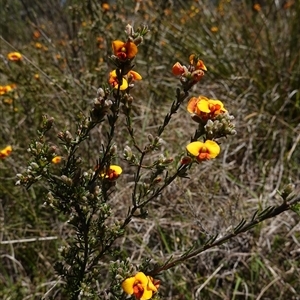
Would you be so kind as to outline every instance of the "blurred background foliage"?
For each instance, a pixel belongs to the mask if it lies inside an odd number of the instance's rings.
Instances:
[[[142,24],[148,25],[151,32],[140,46],[134,69],[144,77],[133,90],[135,133],[140,143],[146,142],[148,133],[155,134],[175,96],[178,80],[171,75],[171,67],[177,60],[185,65],[191,53],[199,53],[208,69],[205,77],[189,95],[194,96],[201,94],[221,100],[236,118],[237,137],[222,141],[222,157],[193,169],[190,180],[182,180],[171,186],[149,209],[149,218],[145,220],[135,219],[130,229],[116,247],[136,265],[145,257],[161,263],[171,254],[178,254],[194,244],[201,245],[204,235],[224,233],[229,226],[237,224],[242,217],[249,218],[259,208],[281,203],[276,191],[291,180],[299,189],[300,137],[300,33],[299,29],[300,1],[290,0],[240,1],[236,0],[202,1],[145,1],[51,0],[47,1],[17,0],[1,0],[0,23],[0,85],[16,85],[11,91],[0,96],[1,127],[0,149],[12,144],[13,151],[10,157],[0,161],[0,299],[40,299],[46,295],[55,299],[68,299],[61,291],[53,266],[59,255],[58,250],[71,233],[66,216],[57,215],[52,209],[43,205],[47,189],[42,182],[27,190],[15,186],[16,174],[24,170],[30,157],[27,148],[41,122],[43,113],[55,118],[55,130],[48,134],[49,141],[59,147],[57,132],[67,129],[74,132],[76,121],[82,113],[88,114],[98,88],[107,86],[107,77],[113,66],[110,62],[111,41],[124,38],[123,30],[128,23],[136,27]],[[287,212],[277,218],[264,223],[229,243],[205,253],[194,259],[162,274],[161,299],[300,299],[299,218],[292,212]],[[171,123],[168,134],[161,137],[165,140],[162,150],[168,157],[182,155],[195,126],[183,107]],[[82,155],[83,168],[94,168],[108,124],[104,124],[97,128],[79,151]],[[123,166],[124,176],[119,180],[116,194],[112,197],[116,219],[121,219],[126,213],[130,204],[131,170]],[[131,145],[121,116],[119,131],[115,140],[122,165],[123,145]],[[17,51],[23,55],[22,62],[7,61],[7,53]],[[110,284],[106,275],[96,283],[100,292]],[[38,237],[54,239],[44,241],[26,242],[21,240]],[[101,267],[105,275],[109,264],[109,256]]]

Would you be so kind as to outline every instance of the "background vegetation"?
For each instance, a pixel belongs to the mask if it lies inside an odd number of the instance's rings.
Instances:
[[[55,118],[55,129],[48,140],[59,147],[57,133],[61,130],[75,130],[75,123],[80,113],[88,113],[98,88],[107,84],[108,72],[113,68],[108,58],[111,53],[111,41],[123,38],[125,25],[129,23],[135,26],[146,23],[151,31],[139,49],[135,69],[144,77],[134,90],[134,127],[140,143],[146,142],[148,134],[156,131],[174,98],[178,82],[170,71],[176,60],[185,63],[190,53],[199,53],[208,69],[206,75],[192,92],[221,100],[236,118],[237,136],[223,141],[221,157],[193,169],[190,180],[179,180],[168,188],[149,208],[148,219],[134,219],[124,238],[118,240],[117,248],[137,266],[145,257],[159,263],[163,262],[172,254],[181,253],[194,244],[201,245],[204,235],[225,234],[227,229],[236,224],[243,218],[249,219],[257,209],[281,203],[276,191],[289,182],[294,183],[299,194],[300,132],[300,34],[299,30],[300,2],[289,0],[281,3],[271,0],[259,4],[240,1],[221,0],[216,3],[208,1],[117,1],[109,4],[94,0],[8,1],[2,0],[0,22],[1,38],[0,85],[16,84],[14,90],[0,96],[1,129],[0,149],[12,144],[13,154],[0,162],[0,299],[41,299],[47,296],[57,299],[65,299],[53,267],[59,256],[59,249],[71,233],[66,216],[58,215],[49,207],[44,205],[47,188],[42,182],[27,190],[15,186],[16,174],[23,171],[30,157],[27,148],[41,122],[43,113]],[[214,248],[183,264],[161,274],[160,299],[300,299],[300,250],[299,217],[293,211],[288,211],[221,246]],[[194,124],[183,107],[173,119],[168,133],[163,136],[163,151],[166,155],[176,157],[183,154]],[[131,200],[128,192],[132,183],[132,173],[128,165],[117,184],[117,192],[112,199],[116,220],[125,217]],[[88,168],[96,164],[105,125],[95,129],[81,150],[83,165]],[[117,135],[118,153],[122,157],[122,146],[129,144],[128,134],[120,127]],[[108,258],[99,275],[99,290],[104,290],[109,283],[107,274]],[[7,62],[7,53],[18,50],[24,56],[22,62]]]

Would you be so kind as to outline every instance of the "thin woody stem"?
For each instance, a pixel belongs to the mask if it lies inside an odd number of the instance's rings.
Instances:
[[[190,251],[178,258],[171,261],[170,260],[165,264],[154,269],[148,275],[154,276],[158,274],[163,271],[167,270],[189,259],[194,257],[207,250],[214,247],[219,246],[241,233],[245,232],[267,219],[272,218],[292,208],[292,206],[300,201],[300,196],[298,196],[289,202],[284,202],[280,205],[276,207],[275,206],[267,208],[262,212],[257,215],[257,213],[254,214],[251,221],[247,222],[243,220],[234,228],[233,232],[228,234],[221,238],[217,239],[216,240],[217,236],[210,239],[206,244],[199,248],[193,251]]]

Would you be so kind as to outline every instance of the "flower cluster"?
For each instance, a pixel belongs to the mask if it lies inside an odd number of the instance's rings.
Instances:
[[[11,85],[0,86],[0,96],[8,93],[17,87],[16,86],[15,84],[9,84]]]
[[[152,298],[153,293],[157,292],[160,285],[160,281],[156,280],[149,276],[147,276],[142,272],[138,272],[136,275],[128,278],[122,282],[122,287],[125,292],[130,295],[135,295],[136,299],[147,300]]]
[[[112,42],[112,46],[113,54],[110,58],[116,67],[116,69],[110,72],[108,82],[113,88],[121,90],[126,90],[129,88],[133,87],[133,82],[137,80],[141,80],[142,76],[138,73],[132,70],[133,68],[132,62],[138,52],[138,46],[143,40],[143,35],[147,34],[147,30],[148,29],[144,28],[137,32],[134,32],[133,28],[130,24],[126,26],[127,41],[116,40]]]
[[[190,98],[187,105],[187,110],[191,115],[192,120],[198,123],[198,128],[191,143],[186,146],[187,153],[196,159],[195,161],[200,162],[215,158],[220,152],[220,147],[216,140],[221,137],[225,137],[236,133],[235,128],[231,121],[234,117],[229,115],[222,102],[216,99],[210,99],[202,95]],[[196,55],[192,54],[189,58],[190,65],[187,67],[178,62],[174,64],[172,71],[173,75],[180,76],[180,81],[185,91],[187,91],[204,76],[204,71],[208,71],[205,65]],[[182,164],[188,164],[194,161],[185,156],[181,161]]]
[[[197,56],[193,54],[189,56],[189,60],[190,64],[187,66],[181,64],[181,63],[177,62],[173,65],[172,69],[172,73],[176,76],[180,76],[180,80],[184,88],[184,90],[188,91],[191,87],[201,80],[201,79],[204,75],[204,71],[208,71],[202,60],[200,60],[198,56]]]
[[[0,159],[3,159],[7,157],[11,154],[12,150],[12,148],[9,144],[9,146],[6,146],[4,149],[0,150]]]

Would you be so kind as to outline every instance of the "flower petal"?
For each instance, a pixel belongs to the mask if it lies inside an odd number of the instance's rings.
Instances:
[[[110,165],[109,169],[115,171],[116,174],[119,175],[122,173],[122,168],[120,166],[116,165]]]
[[[209,101],[205,99],[201,99],[197,104],[197,109],[198,107],[199,111],[206,113],[210,113],[209,105]]]
[[[210,158],[215,158],[220,152],[220,147],[216,142],[211,140],[207,140],[204,144],[204,146],[208,148]]]
[[[198,99],[196,97],[192,97],[189,101],[187,107],[188,112],[192,113],[196,113],[195,112],[197,105]]]
[[[132,79],[137,80],[141,80],[142,78],[142,76],[137,72],[130,70],[132,71],[129,71],[127,75],[132,77]]]
[[[134,291],[133,287],[136,280],[135,277],[130,277],[128,278],[122,282],[122,286],[121,284],[123,291],[124,289],[124,292],[130,295],[132,295]]]
[[[113,41],[112,44],[113,51],[116,56],[117,54],[120,50],[121,48],[125,46],[125,43],[119,40],[115,40],[117,41]]]
[[[132,42],[128,42],[126,44],[126,48],[127,56],[128,58],[132,58],[137,55],[138,50],[137,46]]]
[[[204,143],[199,141],[196,141],[191,143],[186,146],[187,151],[194,156],[198,156],[201,149],[204,145]]]

